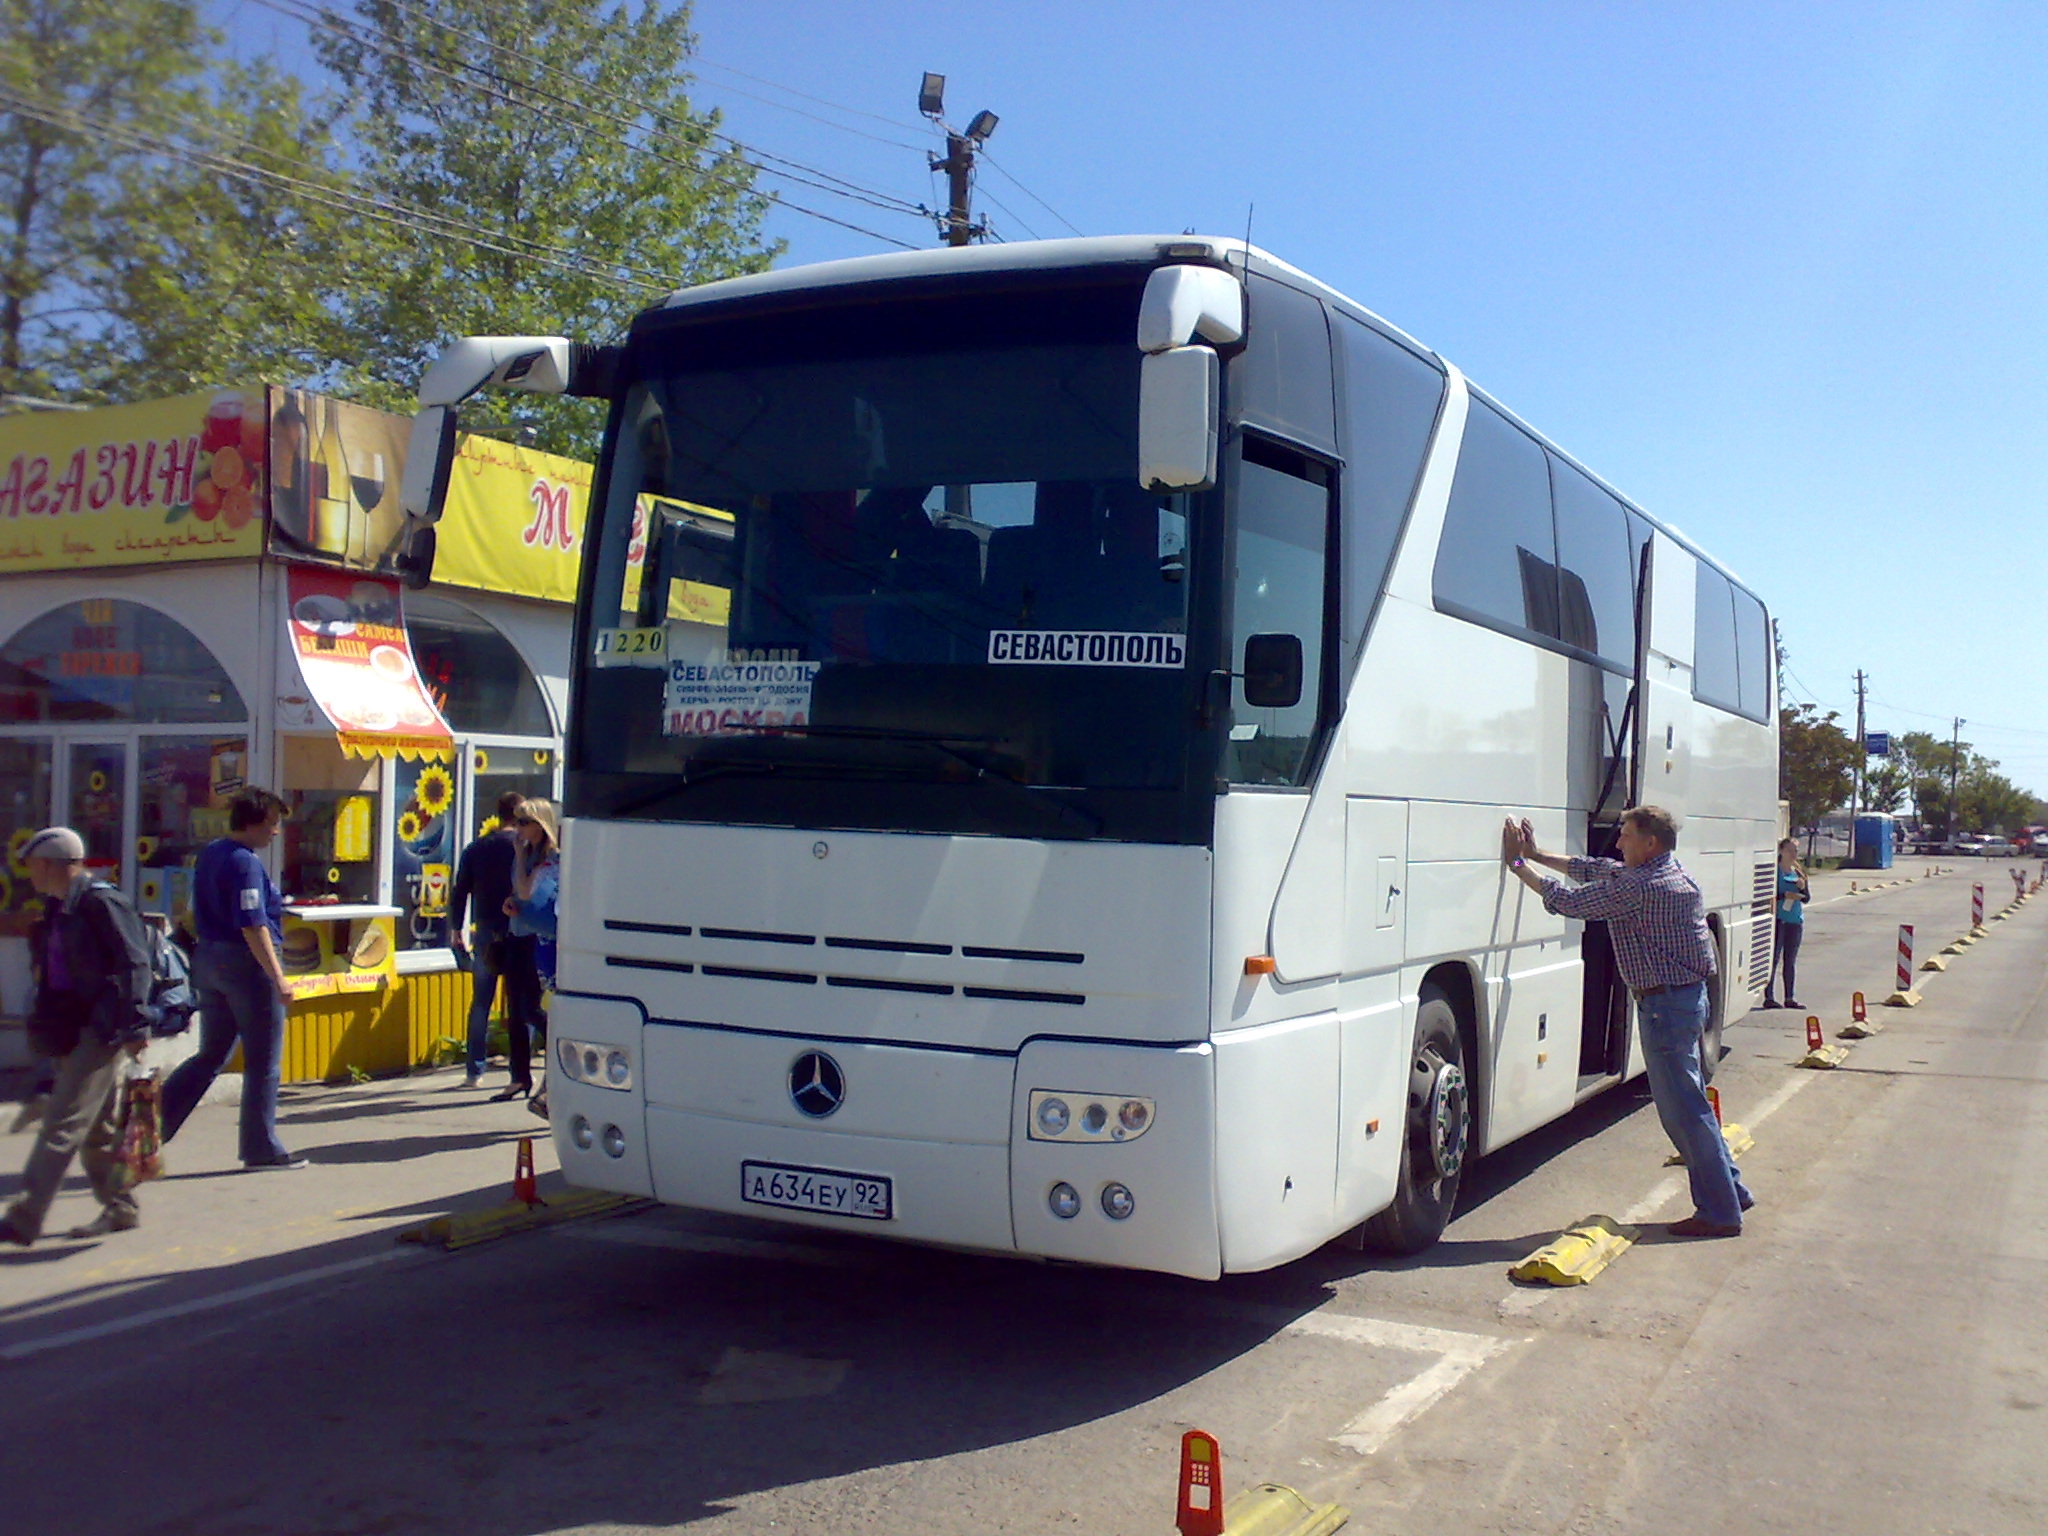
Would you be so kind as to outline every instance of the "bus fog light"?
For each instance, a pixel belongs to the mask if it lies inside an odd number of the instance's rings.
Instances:
[[[1083,1130],[1090,1136],[1101,1135],[1107,1123],[1109,1113],[1101,1103],[1091,1103],[1083,1113],[1081,1123]]]
[[[1065,1101],[1056,1097],[1048,1097],[1039,1104],[1036,1113],[1036,1124],[1038,1131],[1048,1138],[1056,1138],[1064,1134],[1070,1122],[1070,1110]]]
[[[1100,1198],[1101,1207],[1105,1215],[1116,1221],[1127,1220],[1135,1211],[1135,1199],[1128,1187],[1120,1183],[1113,1182],[1104,1186]]]
[[[613,1159],[623,1158],[625,1150],[625,1135],[618,1125],[606,1125],[602,1135],[602,1144],[604,1152]]]
[[[577,1148],[588,1151],[593,1145],[595,1140],[595,1130],[586,1117],[579,1114],[572,1121],[570,1129],[571,1139]]]
[[[1119,1123],[1122,1130],[1130,1135],[1141,1132],[1149,1123],[1151,1113],[1150,1108],[1145,1102],[1137,1100],[1126,1100],[1121,1106],[1119,1112]]]
[[[1081,1195],[1074,1186],[1063,1181],[1053,1185],[1048,1195],[1048,1206],[1054,1216],[1063,1220],[1073,1219],[1079,1212],[1082,1204]]]
[[[610,1087],[623,1090],[630,1088],[632,1083],[632,1070],[630,1057],[623,1050],[613,1050],[606,1056],[604,1064],[605,1080]]]

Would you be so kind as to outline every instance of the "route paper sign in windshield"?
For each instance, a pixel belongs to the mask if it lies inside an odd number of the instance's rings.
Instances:
[[[664,733],[675,737],[743,734],[767,728],[802,726],[810,721],[813,686],[821,663],[814,661],[757,659],[720,652],[707,661],[671,659],[664,694]]]

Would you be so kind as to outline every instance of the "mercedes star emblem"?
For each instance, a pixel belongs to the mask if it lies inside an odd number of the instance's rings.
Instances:
[[[820,1119],[831,1116],[844,1101],[844,1077],[841,1069],[833,1058],[820,1051],[805,1051],[794,1060],[789,1073],[789,1088],[792,1100],[799,1111],[810,1118]]]

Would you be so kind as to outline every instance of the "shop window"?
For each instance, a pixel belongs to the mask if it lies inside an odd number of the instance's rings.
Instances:
[[[499,796],[510,789],[527,798],[555,796],[555,751],[547,745],[471,745],[459,752],[457,763],[399,761],[396,772],[392,899],[405,913],[398,925],[398,942],[401,949],[439,949],[449,944],[449,909],[456,867],[469,842],[497,828],[496,807]],[[464,804],[471,809],[466,823],[458,815]]]
[[[456,731],[553,738],[555,727],[539,683],[511,643],[489,623],[457,605],[436,598],[409,596],[406,601],[407,626],[418,670],[451,728]]]
[[[281,792],[292,812],[282,826],[281,887],[287,902],[331,900],[348,903],[375,903],[378,895],[376,844],[380,819],[380,763],[345,757],[335,738],[286,737]]]
[[[14,928],[28,915],[35,897],[21,853],[32,833],[51,823],[52,745],[48,739],[0,738],[0,847],[5,847],[4,861],[0,861],[0,925],[0,932]]]
[[[137,815],[138,906],[144,911],[165,914],[175,925],[196,933],[191,916],[191,868],[201,850],[210,842],[228,834],[228,801],[246,784],[247,737],[143,736],[138,742],[139,789]]]
[[[122,599],[92,598],[60,606],[21,629],[0,650],[0,725],[57,722],[173,724],[242,723],[248,718],[243,699],[212,652],[182,625],[154,609]]]

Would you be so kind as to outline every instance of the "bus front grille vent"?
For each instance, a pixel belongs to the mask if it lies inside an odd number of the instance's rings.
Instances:
[[[975,1000],[1082,1006],[1088,1001],[1085,993],[1039,984],[1051,978],[1036,967],[1085,965],[1086,953],[1003,946],[793,933],[708,925],[689,926],[606,919],[603,926],[608,931],[710,941],[715,953],[698,952],[689,959],[610,955],[603,962],[610,967],[736,980],[932,996],[957,996]],[[819,947],[840,952],[913,956],[923,960],[958,959],[974,963],[957,969],[951,981],[941,975],[913,978],[863,976],[792,968],[786,962],[774,966],[737,963],[732,951],[717,952],[726,942],[776,946],[782,950]]]

